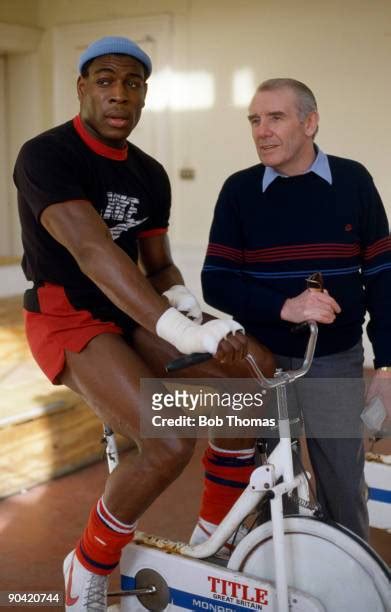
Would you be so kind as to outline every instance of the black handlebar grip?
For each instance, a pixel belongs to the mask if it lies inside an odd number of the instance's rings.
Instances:
[[[204,362],[212,358],[212,355],[209,353],[191,353],[193,354],[183,356],[169,363],[165,368],[167,372],[170,372],[181,369]]]

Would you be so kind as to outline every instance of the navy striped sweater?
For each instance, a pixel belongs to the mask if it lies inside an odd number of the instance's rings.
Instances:
[[[216,206],[202,278],[205,301],[217,309],[233,315],[252,334],[277,354],[301,357],[307,340],[304,334],[291,334],[292,324],[280,320],[280,311],[285,300],[301,293],[306,287],[305,279],[313,272],[322,271],[325,287],[343,309],[332,325],[320,325],[317,356],[331,354],[350,348],[360,340],[366,309],[370,315],[368,334],[374,347],[375,367],[391,364],[391,241],[386,214],[378,192],[368,171],[360,163],[328,155],[333,180],[332,185],[312,172],[287,178],[279,177],[262,193],[262,179],[265,168],[261,163],[234,174],[224,183]]]

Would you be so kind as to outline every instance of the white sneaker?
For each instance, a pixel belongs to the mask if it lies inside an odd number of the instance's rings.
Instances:
[[[213,534],[217,527],[217,525],[211,523],[201,518],[199,518],[198,522],[194,529],[189,542],[192,547],[203,543]],[[224,545],[214,556],[224,560],[228,560],[238,543],[248,534],[248,530],[245,526],[241,525],[238,531],[231,536]]]
[[[107,598],[108,576],[92,573],[83,566],[76,557],[75,550],[72,550],[64,560],[63,569],[65,581],[65,610],[71,612],[107,612]]]

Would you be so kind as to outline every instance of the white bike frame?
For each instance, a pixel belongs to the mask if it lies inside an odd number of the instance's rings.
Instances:
[[[316,344],[318,330],[316,322],[309,322],[310,335],[302,368],[292,371],[277,371],[273,379],[265,378],[250,354],[246,357],[260,385],[269,390],[277,388],[278,423],[280,440],[268,459],[268,463],[257,468],[253,472],[248,486],[209,539],[203,543],[193,547],[188,545],[176,545],[174,552],[198,559],[210,557],[215,554],[235,532],[247,516],[255,510],[264,496],[268,494],[270,498],[277,600],[279,612],[289,612],[289,603],[284,540],[282,496],[297,489],[299,497],[308,501],[308,482],[309,474],[302,473],[295,477],[293,467],[290,426],[287,404],[286,387],[307,373],[311,366]],[[118,452],[113,432],[105,425],[104,436],[107,444],[106,451],[110,473],[118,463]]]

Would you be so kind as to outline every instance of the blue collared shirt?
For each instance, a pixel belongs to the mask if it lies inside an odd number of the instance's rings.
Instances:
[[[332,177],[329,162],[326,154],[317,147],[317,156],[312,164],[304,174],[311,172],[313,172],[323,179],[327,181],[331,186],[332,182]],[[262,182],[262,191],[265,192],[266,190],[275,179],[280,176],[284,178],[290,178],[285,175],[279,173],[271,167],[266,166]]]

